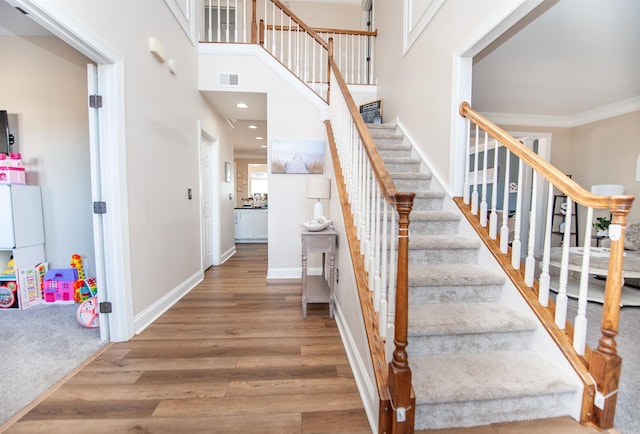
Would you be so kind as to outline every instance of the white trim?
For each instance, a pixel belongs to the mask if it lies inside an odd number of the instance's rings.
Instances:
[[[403,40],[403,55],[406,55],[412,46],[437,13],[440,8],[444,4],[445,0],[425,0],[429,2],[424,9],[418,12],[421,16],[415,21],[415,25],[412,26],[413,16],[415,15],[414,0],[403,0],[403,28],[402,32]]]
[[[196,29],[195,8],[195,4],[194,0],[182,0],[183,7],[181,7],[177,0],[165,0],[165,3],[168,7],[187,36],[187,37],[194,47],[196,43]]]
[[[219,158],[219,139],[198,119],[198,138],[199,160],[199,169],[202,169],[202,160],[203,137],[211,148],[210,159],[212,180],[218,179],[219,174],[217,169]],[[213,265],[220,265],[221,236],[220,219],[220,210],[218,205],[219,195],[219,184],[214,182],[210,187],[212,212],[212,227],[215,234],[212,233],[212,245]],[[200,197],[200,216],[201,242],[203,242],[202,231],[203,233],[202,204],[202,198]],[[202,183],[203,179],[201,170],[199,174],[200,186],[200,195],[202,195],[203,188]],[[203,247],[201,243],[201,251]]]
[[[235,243],[233,246],[226,251],[221,254],[220,263],[216,265],[221,265],[234,255],[235,255],[237,251],[236,248]]]
[[[507,125],[571,128],[611,118],[640,110],[640,96],[638,96],[610,104],[591,110],[573,115],[563,116],[556,116],[524,114],[483,112],[482,114],[496,124]]]
[[[100,111],[99,139],[100,147],[101,196],[107,203],[107,213],[103,217],[104,236],[105,281],[101,284],[108,294],[113,310],[108,322],[110,341],[126,341],[134,335],[133,305],[129,247],[126,160],[126,145],[124,103],[124,62],[122,56],[83,24],[56,3],[44,0],[10,0],[9,3],[26,11],[33,20],[98,64],[98,91],[108,103]]]
[[[295,268],[275,268],[277,269],[270,268],[267,273],[267,279],[301,279],[301,270],[300,266]]]
[[[379,399],[375,385],[371,382],[371,378],[367,374],[367,370],[366,366],[371,364],[370,362],[366,363],[361,357],[351,333],[340,305],[339,299],[335,299],[335,319],[355,381],[365,409],[366,414],[373,432],[378,432],[379,408]]]
[[[142,312],[135,317],[135,333],[139,334],[163,314],[167,311],[201,282],[203,281],[204,275],[203,271],[198,271],[190,277],[165,295]]]

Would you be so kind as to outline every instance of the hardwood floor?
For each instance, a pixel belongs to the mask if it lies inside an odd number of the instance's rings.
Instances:
[[[307,320],[301,320],[300,281],[266,282],[267,245],[244,245],[237,245],[238,253],[223,265],[209,269],[203,282],[142,333],[128,342],[114,344],[52,392],[7,429],[6,433],[110,433],[371,433],[370,429],[335,322],[328,318],[328,308],[325,304],[309,305]],[[506,434],[517,433],[586,433],[597,432],[566,418],[515,424],[500,424],[465,430],[420,431],[424,433]]]

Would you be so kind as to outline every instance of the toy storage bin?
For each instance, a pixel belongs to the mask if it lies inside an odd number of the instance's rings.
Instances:
[[[21,167],[4,167],[0,166],[0,184],[26,184],[25,169]]]
[[[48,303],[61,302],[74,302],[74,294],[75,290],[74,286],[74,282],[78,279],[77,270],[72,268],[73,269],[54,269],[50,270],[45,274],[44,283],[44,301]]]

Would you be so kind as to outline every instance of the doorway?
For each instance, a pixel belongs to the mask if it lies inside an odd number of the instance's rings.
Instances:
[[[215,203],[214,199],[219,197],[219,192],[218,183],[213,181],[219,179],[216,169],[218,166],[218,142],[211,133],[201,126],[200,129],[200,189],[201,195],[200,199],[201,213],[201,234],[202,270],[204,271],[214,265],[220,265],[220,239],[219,208]]]

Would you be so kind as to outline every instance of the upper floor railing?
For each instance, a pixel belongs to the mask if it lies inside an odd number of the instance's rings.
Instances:
[[[613,427],[621,362],[616,343],[624,269],[623,260],[626,219],[634,197],[621,195],[605,196],[589,192],[542,158],[522,141],[515,139],[464,103],[460,107],[460,114],[467,119],[468,134],[463,207],[474,219],[478,230],[520,291],[559,345],[585,385],[581,418],[583,423],[591,422],[604,429]],[[589,287],[603,286],[603,303],[600,327],[601,336],[594,349],[587,347],[587,320],[586,311]],[[610,246],[606,248],[592,246],[602,238],[593,234],[594,216],[599,213],[612,221],[607,229]],[[569,296],[578,299],[573,325],[569,323]],[[606,276],[606,281],[594,279],[593,275]],[[578,213],[585,217],[579,220]]]
[[[205,0],[203,42],[240,43],[259,43],[276,58],[326,101],[328,82],[328,41],[331,37],[334,41],[334,51],[333,55],[348,84],[375,84],[373,37],[377,35],[376,31],[311,28],[278,0]]]

